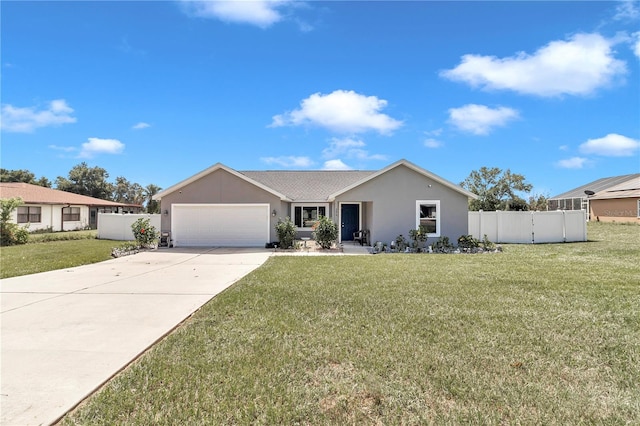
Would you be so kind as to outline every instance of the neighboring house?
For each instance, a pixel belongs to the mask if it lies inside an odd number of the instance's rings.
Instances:
[[[311,236],[313,225],[320,215],[330,217],[340,226],[340,242],[352,241],[357,230],[369,230],[369,243],[379,241],[389,243],[402,233],[408,240],[408,231],[422,224],[428,228],[431,241],[446,235],[451,241],[468,232],[468,200],[477,196],[446,180],[406,160],[400,160],[379,171],[237,171],[219,163],[157,194],[153,198],[161,201],[162,231],[171,233],[174,246],[263,246],[267,243],[279,241],[274,227],[279,218],[290,217],[297,227],[299,238]]]
[[[599,179],[548,199],[548,210],[581,210],[590,211],[589,203],[594,194],[611,188],[617,185],[635,178],[640,178],[640,173],[603,178]]]
[[[126,204],[103,200],[91,197],[20,182],[0,182],[0,198],[6,199],[20,197],[24,203],[14,211],[12,220],[20,225],[28,225],[29,231],[49,229],[53,231],[65,231],[89,228],[93,229],[97,228],[98,212],[119,212],[136,213],[142,210],[142,205]]]
[[[592,220],[608,222],[633,222],[640,223],[640,174],[639,174],[619,184],[604,190],[600,191],[589,197],[590,212],[590,216]]]

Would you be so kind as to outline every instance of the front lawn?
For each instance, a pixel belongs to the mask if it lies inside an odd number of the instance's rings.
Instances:
[[[122,243],[118,241],[89,239],[77,234],[78,240],[59,240],[44,242],[38,242],[14,246],[0,247],[0,278],[6,278],[71,267],[100,262],[111,258],[111,249]],[[52,235],[50,234],[35,234],[29,237],[34,237],[38,240],[43,239],[43,235]]]
[[[276,257],[204,306],[192,318],[125,370],[77,410],[63,419],[62,424],[210,425],[223,424],[640,424],[640,226],[590,224],[588,243],[506,246],[503,254],[453,255],[397,254],[350,257]]]

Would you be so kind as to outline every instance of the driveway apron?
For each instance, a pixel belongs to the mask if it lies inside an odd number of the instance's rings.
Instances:
[[[36,425],[53,423],[213,297],[265,262],[272,252],[259,249],[182,249],[174,248],[145,252],[91,265],[13,278],[0,280],[1,365],[0,384],[0,425]]]

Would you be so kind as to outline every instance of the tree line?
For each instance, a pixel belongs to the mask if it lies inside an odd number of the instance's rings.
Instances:
[[[66,177],[58,176],[55,181],[55,189],[106,200],[127,204],[134,204],[143,205],[148,213],[160,213],[159,203],[151,198],[163,188],[153,184],[142,186],[137,183],[133,183],[121,176],[115,178],[115,182],[108,182],[109,174],[103,167],[90,167],[83,161],[71,169]],[[52,183],[45,177],[36,178],[35,174],[28,170],[12,170],[0,168],[0,182],[22,182],[52,188]]]
[[[473,170],[460,186],[477,195],[479,199],[470,201],[469,208],[474,211],[482,210],[486,211],[507,210],[547,210],[547,197],[539,194],[529,194],[533,187],[523,175],[495,167],[482,167],[478,170]],[[97,166],[91,168],[83,161],[71,169],[66,178],[60,176],[56,178],[55,183],[56,189],[122,203],[144,205],[148,213],[159,213],[160,207],[157,201],[152,200],[153,195],[157,194],[162,188],[153,184],[143,187],[137,183],[132,183],[122,176],[116,177],[115,182],[108,182],[109,174],[105,169]],[[0,182],[23,182],[48,187],[52,186],[51,182],[45,177],[36,178],[35,174],[27,170],[14,170],[0,169]],[[519,194],[527,193],[528,199],[524,200]]]

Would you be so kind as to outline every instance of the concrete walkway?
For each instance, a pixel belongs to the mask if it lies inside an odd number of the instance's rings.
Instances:
[[[96,264],[8,279],[0,281],[1,358],[0,385],[0,424],[13,426],[51,424],[91,393],[214,296],[266,261],[273,252],[259,249],[183,249],[175,248],[145,252]]]

